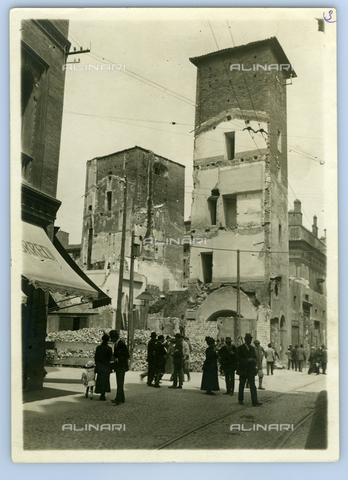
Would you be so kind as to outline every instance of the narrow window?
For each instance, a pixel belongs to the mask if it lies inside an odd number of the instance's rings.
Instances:
[[[212,225],[216,225],[216,220],[217,214],[216,216],[217,204],[217,199],[210,197],[208,200],[208,205],[210,217],[210,224]]]
[[[184,254],[189,254],[190,250],[190,245],[188,244],[184,244],[183,246],[183,250]]]
[[[90,228],[88,232],[88,236],[87,251],[87,268],[89,271],[92,267],[91,263],[92,251],[93,233],[93,228]]]
[[[278,240],[280,244],[282,240],[282,228],[281,224],[279,224],[278,229]]]
[[[184,278],[188,278],[189,276],[189,266],[188,259],[184,259],[183,262],[183,276]]]
[[[237,224],[237,196],[235,195],[224,195],[223,198],[223,203],[225,219],[225,225],[230,228],[235,227]]]
[[[235,132],[227,132],[226,134],[225,132],[226,150],[227,158],[228,160],[232,160],[234,158],[235,154]]]
[[[78,317],[73,317],[73,326],[72,330],[79,330],[80,328],[80,318]]]
[[[109,191],[107,193],[107,205],[108,211],[111,211],[112,199],[112,193],[113,192]]]
[[[207,283],[211,283],[212,281],[213,260],[213,254],[210,252],[203,252],[205,253],[201,253],[202,265],[203,282],[206,284]]]

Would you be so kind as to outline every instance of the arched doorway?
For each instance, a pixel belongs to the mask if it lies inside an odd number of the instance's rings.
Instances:
[[[213,313],[207,318],[207,322],[216,322],[217,334],[217,338],[224,338],[229,337],[235,340],[236,334],[236,322],[237,312],[230,310],[224,309],[222,310],[218,310]]]
[[[237,342],[236,320],[237,314],[237,296],[236,289],[231,286],[223,287],[212,292],[205,300],[198,309],[196,318],[198,322],[204,323],[207,332],[210,331],[212,336],[224,337],[229,336]],[[251,333],[255,338],[256,334],[257,309],[253,304],[249,297],[243,292],[240,293],[240,307],[241,311],[240,322],[240,329],[238,337],[244,337],[245,333]]]

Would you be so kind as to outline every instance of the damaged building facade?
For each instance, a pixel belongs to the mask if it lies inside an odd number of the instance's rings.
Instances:
[[[148,150],[137,146],[132,148],[94,159],[87,162],[86,187],[83,220],[81,252],[81,265],[90,278],[113,298],[113,305],[116,309],[118,277],[121,254],[121,243],[123,219],[125,176],[127,183],[126,206],[126,233],[122,308],[123,316],[127,316],[129,285],[131,242],[132,230],[134,233],[139,255],[135,257],[134,274],[134,305],[140,307],[142,302],[135,298],[148,287],[152,294],[183,289],[183,256],[181,240],[184,236],[184,184],[185,166],[155,154]],[[170,246],[166,245],[171,239],[175,240]]]
[[[287,200],[288,191],[286,86],[297,73],[291,71],[267,68],[253,71],[252,64],[271,65],[290,64],[277,38],[268,39],[190,59],[197,68],[197,82],[192,206],[191,211],[191,237],[206,237],[206,246],[194,245],[190,250],[190,300],[187,318],[190,326],[205,324],[207,332],[217,330],[220,336],[230,336],[239,343],[246,332],[250,332],[266,346],[271,340],[282,357],[292,339],[292,310],[289,304],[289,236]],[[237,323],[237,280],[240,280],[240,321]],[[234,64],[243,64],[248,71],[229,69]],[[239,250],[239,273],[237,267],[237,250]]]

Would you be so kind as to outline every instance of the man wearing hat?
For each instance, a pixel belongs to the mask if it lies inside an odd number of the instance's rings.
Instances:
[[[116,396],[112,403],[118,405],[125,402],[124,388],[125,374],[129,369],[128,363],[129,355],[128,349],[124,342],[120,339],[118,330],[112,330],[109,334],[111,340],[114,344],[114,369],[116,373],[116,377],[117,389]]]
[[[148,372],[148,376],[147,385],[150,386],[154,386],[153,382],[155,375],[156,368],[155,365],[156,345],[157,341],[156,339],[157,335],[156,332],[152,332],[150,336],[151,337],[149,342],[148,343],[147,352]]]
[[[252,337],[251,333],[246,333],[244,339],[245,343],[239,346],[237,350],[237,358],[238,366],[237,375],[238,373],[240,378],[238,398],[239,404],[243,405],[244,395],[244,389],[246,381],[248,380],[251,394],[252,406],[258,406],[262,405],[257,398],[257,392],[255,384],[256,366],[256,355],[254,347],[251,345]]]
[[[292,344],[289,344],[288,349],[285,353],[286,357],[287,355],[288,363],[288,370],[290,370],[291,365],[293,369],[292,351]]]
[[[225,376],[226,389],[226,393],[223,395],[229,395],[233,396],[234,392],[235,380],[235,371],[237,367],[237,351],[236,347],[232,343],[231,337],[226,337],[225,341],[226,343],[219,351],[219,357],[220,361],[221,369]]]
[[[155,368],[155,383],[154,387],[159,388],[161,388],[159,384],[162,377],[165,372],[166,357],[167,351],[164,345],[164,337],[163,335],[159,335],[155,347],[155,358],[154,362]]]
[[[177,389],[176,388],[182,389],[183,381],[183,365],[184,357],[183,352],[182,337],[179,332],[175,336],[175,341],[176,339],[173,355],[173,363],[174,367],[173,378],[173,385],[167,388]],[[179,380],[179,385],[177,384]]]
[[[309,364],[308,374],[315,373],[319,374],[319,367],[317,364],[317,357],[315,349],[314,345],[313,347],[312,345],[311,350],[308,360]]]

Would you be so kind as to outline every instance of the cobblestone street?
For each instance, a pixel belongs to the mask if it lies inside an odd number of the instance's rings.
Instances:
[[[84,397],[84,387],[80,384],[81,369],[49,367],[43,391],[25,394],[24,413],[24,450],[70,450],[167,449],[271,449],[283,448],[304,449],[316,397],[319,392],[326,389],[326,377],[285,370],[276,370],[273,376],[265,376],[264,391],[258,391],[259,401],[264,404],[258,408],[252,408],[249,389],[245,391],[244,405],[238,405],[237,391],[232,397],[225,395],[225,381],[219,377],[220,391],[214,396],[209,396],[200,391],[201,373],[191,373],[191,382],[185,382],[182,390],[171,390],[168,374],[164,376],[161,389],[151,388],[141,381],[137,372],[127,372],[125,385],[126,403],[117,407],[109,401],[115,397],[115,374],[111,375],[112,393],[107,395],[107,402],[99,402],[96,394],[92,402]],[[295,431],[247,431],[229,430],[232,425],[241,424],[246,429],[255,424],[292,424]],[[121,424],[122,430],[104,431],[88,430],[89,425],[100,425]],[[82,431],[61,430],[67,423],[76,429],[87,429]],[[238,460],[237,453],[231,454],[231,460]],[[240,384],[236,375],[236,391]]]

